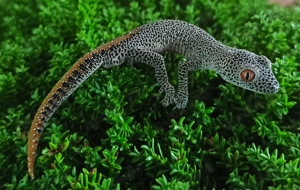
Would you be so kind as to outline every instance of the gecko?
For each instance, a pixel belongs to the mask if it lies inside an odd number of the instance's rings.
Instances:
[[[227,46],[218,41],[204,30],[197,26],[184,21],[174,20],[160,20],[140,26],[125,34],[83,55],[61,78],[48,94],[41,104],[32,122],[28,138],[28,171],[31,178],[34,179],[34,165],[36,157],[36,152],[39,140],[46,123],[62,103],[68,97],[93,73],[100,67],[107,68],[120,65],[127,61],[133,62],[144,63],[154,67],[155,76],[160,87],[159,92],[166,94],[161,103],[165,106],[175,104],[177,109],[182,109],[186,107],[188,100],[188,72],[196,70],[213,70],[218,74],[226,81],[242,88],[259,93],[266,94],[275,93],[279,91],[280,85],[272,71],[271,66],[271,61],[263,55],[259,55],[244,49],[239,49]],[[174,52],[182,55],[187,59],[178,65],[178,85],[177,90],[169,83],[163,55],[162,52]]]

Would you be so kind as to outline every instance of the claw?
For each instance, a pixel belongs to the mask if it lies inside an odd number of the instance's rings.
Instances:
[[[177,101],[176,95],[174,87],[170,84],[166,84],[166,85],[161,87],[159,91],[160,95],[161,94],[164,92],[166,93],[164,98],[161,103],[164,105],[162,106],[168,106],[168,105],[176,103]]]

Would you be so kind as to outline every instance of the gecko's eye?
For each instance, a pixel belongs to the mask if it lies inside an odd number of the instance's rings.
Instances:
[[[255,73],[251,70],[247,69],[245,70],[243,70],[240,74],[240,78],[241,76],[242,81],[249,82],[253,81],[255,77]]]

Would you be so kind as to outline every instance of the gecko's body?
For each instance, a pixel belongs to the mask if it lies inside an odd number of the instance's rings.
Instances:
[[[28,170],[31,177],[34,178],[33,170],[37,145],[45,124],[60,105],[76,88],[101,66],[106,68],[119,65],[127,61],[142,62],[150,65],[154,67],[157,80],[161,87],[160,92],[165,92],[165,96],[163,103],[167,105],[175,103],[178,108],[184,108],[188,100],[188,71],[203,69],[210,69],[215,71],[221,75],[224,80],[246,89],[261,93],[276,93],[279,89],[279,84],[276,79],[271,70],[271,63],[266,57],[257,55],[249,51],[229,47],[222,44],[216,40],[210,35],[198,27],[182,21],[172,20],[163,20],[141,26],[122,36],[86,54],[76,62],[53,88],[44,100],[38,110],[33,120],[29,134],[28,145]],[[174,87],[169,83],[163,57],[160,53],[167,51],[183,54],[187,60],[179,65],[178,90],[176,94]]]

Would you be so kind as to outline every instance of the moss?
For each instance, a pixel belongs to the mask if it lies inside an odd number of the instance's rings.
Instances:
[[[175,189],[300,189],[300,172],[299,99],[300,79],[299,72],[300,50],[300,7],[284,9],[260,0],[248,1],[237,0],[227,1],[203,0],[181,1],[163,0],[123,1],[85,0],[31,1],[19,0],[7,1],[0,1],[0,145],[0,189]],[[200,71],[189,74],[190,100],[186,110],[176,110],[172,106],[164,107],[159,103],[163,96],[159,94],[153,68],[142,64],[134,64],[134,68],[127,63],[119,67],[108,69],[101,68],[84,83],[54,114],[41,138],[35,170],[36,180],[30,180],[27,171],[27,136],[31,121],[40,103],[52,87],[75,61],[86,52],[142,24],[152,21],[169,18],[184,20],[200,26],[225,44],[245,49],[268,56],[274,63],[273,70],[281,85],[280,93],[273,95],[257,94],[226,83],[212,71]],[[176,84],[177,65],[182,59],[181,55],[165,54],[168,69],[171,83]]]

